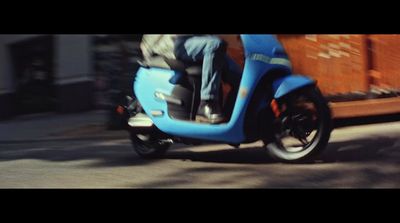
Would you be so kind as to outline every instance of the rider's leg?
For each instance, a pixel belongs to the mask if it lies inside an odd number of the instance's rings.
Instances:
[[[222,40],[215,36],[208,35],[206,36],[195,36],[187,39],[180,48],[176,50],[178,58],[185,61],[196,62],[203,61],[202,83],[201,92],[201,101],[198,113],[198,119],[212,123],[217,123],[221,122],[225,119],[222,114],[220,102],[218,100],[222,74],[223,70],[226,65],[226,43]]]

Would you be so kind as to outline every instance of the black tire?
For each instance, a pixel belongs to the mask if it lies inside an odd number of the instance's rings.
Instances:
[[[130,133],[130,138],[134,149],[139,156],[146,159],[151,159],[160,158],[164,155],[171,145],[173,143],[167,140],[162,136],[158,130],[155,130],[143,135],[131,132]],[[128,108],[130,112],[129,116],[133,116],[137,114],[142,112],[142,108],[140,104],[134,97],[129,103]],[[128,122],[128,120],[125,121]]]
[[[156,134],[142,135],[137,135],[133,133],[131,133],[131,139],[132,145],[135,151],[139,156],[143,158],[148,159],[162,158],[165,154],[171,145],[169,142],[161,140]]]
[[[303,128],[303,123],[292,121],[288,121],[296,124],[291,124],[296,131],[289,128],[280,128],[280,133],[284,132],[283,129],[287,132],[286,137],[293,137],[292,141],[298,140],[301,144],[301,146],[287,146],[283,141],[287,139],[275,134],[272,141],[266,145],[267,150],[270,156],[279,162],[294,163],[310,161],[318,155],[325,149],[330,138],[332,127],[331,111],[326,100],[317,87],[310,87],[308,88],[302,89],[283,99],[279,104],[282,105],[286,103],[287,109],[289,111],[284,112],[279,120],[279,125],[284,126],[283,121],[284,116],[289,117],[287,120],[296,120],[292,117],[301,117],[300,112],[305,114],[302,120],[306,120],[304,126],[308,126]],[[307,100],[303,107],[306,107],[313,104],[314,108],[301,108],[300,103],[296,104],[295,101]],[[306,138],[299,137],[300,134],[292,133],[297,131],[302,133]],[[312,135],[312,140],[308,141],[307,137]],[[291,109],[297,112],[290,111]]]

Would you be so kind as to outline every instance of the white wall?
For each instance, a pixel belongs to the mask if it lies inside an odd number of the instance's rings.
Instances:
[[[79,82],[89,80],[91,80],[93,75],[93,69],[91,49],[90,50],[91,44],[90,45],[91,35],[57,35],[55,39],[55,62],[56,80],[56,84],[67,84]]]
[[[90,45],[91,35],[55,35],[54,60],[56,84],[66,84],[79,82],[83,81],[92,80],[93,73],[91,49],[90,50],[91,44]],[[40,36],[40,35],[21,35],[0,35],[0,94],[10,93],[15,91],[14,82],[14,78],[12,70],[11,57],[8,46],[13,43],[30,38]]]

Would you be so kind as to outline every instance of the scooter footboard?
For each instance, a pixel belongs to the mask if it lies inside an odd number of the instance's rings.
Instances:
[[[274,98],[277,99],[281,98],[290,93],[301,88],[310,86],[315,85],[316,85],[316,81],[308,77],[300,75],[289,75],[291,76],[286,76],[278,79],[273,82]]]

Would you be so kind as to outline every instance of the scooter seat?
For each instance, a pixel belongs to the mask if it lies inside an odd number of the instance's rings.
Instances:
[[[162,68],[164,69],[175,70],[183,72],[191,76],[201,76],[202,72],[202,66],[198,64],[191,64],[187,65],[185,64],[181,61],[172,59],[168,59],[163,57],[156,56],[149,59],[145,62],[139,62],[142,66],[151,67]]]

